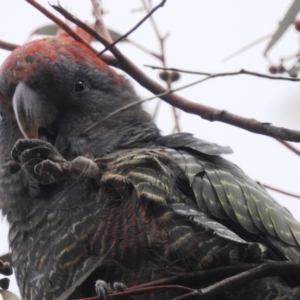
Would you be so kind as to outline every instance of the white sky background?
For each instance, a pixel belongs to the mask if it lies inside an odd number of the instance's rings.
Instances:
[[[269,66],[262,54],[268,41],[262,43],[228,62],[223,63],[222,59],[247,44],[269,33],[273,32],[293,1],[271,0],[213,0],[168,0],[164,7],[155,13],[155,18],[162,34],[171,33],[166,44],[167,66],[206,72],[215,72],[236,71],[242,68],[266,74]],[[247,117],[293,129],[300,129],[300,105],[299,101],[300,83],[268,80],[244,75],[230,77],[220,77],[179,92],[179,94],[193,101],[229,111]],[[218,122],[212,123],[182,112],[180,122],[183,131],[192,132],[198,137],[223,145],[230,145],[234,150],[234,154],[227,157],[238,165],[250,176],[264,183],[292,192],[300,194],[299,176],[300,158],[269,137],[258,135]],[[0,0],[0,39],[17,44],[26,42],[30,33],[39,26],[49,23],[46,17],[22,0]],[[142,7],[140,0],[105,0],[103,4],[106,11],[105,20],[107,26],[121,33],[127,32],[145,15],[141,12],[132,13],[131,9]],[[296,53],[299,48],[297,31],[291,28],[270,53],[271,58],[277,63],[280,57]],[[122,43],[118,46],[124,53],[148,74],[158,80],[158,72],[143,67],[144,64],[161,65],[152,57],[147,55],[128,43]],[[150,50],[159,51],[159,46],[152,27],[148,21],[129,37]],[[92,20],[90,1],[76,0],[60,0],[61,4],[83,20]],[[171,133],[174,126],[170,107],[164,103],[161,107],[157,122],[160,129],[166,134]],[[300,201],[277,193],[270,192],[273,196],[291,211],[300,220]],[[8,252],[8,247],[6,243],[7,227],[4,220],[0,225],[0,253]],[[175,88],[201,78],[196,75],[183,75],[180,81],[174,83]],[[142,98],[150,97],[150,93],[134,82],[135,87]],[[9,55],[8,51],[0,50],[0,64]],[[152,113],[155,101],[146,104],[148,111]],[[38,1],[47,6],[47,1]],[[10,287],[16,291],[14,284]]]

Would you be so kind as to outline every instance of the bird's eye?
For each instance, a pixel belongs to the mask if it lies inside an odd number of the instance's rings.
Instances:
[[[82,80],[77,80],[76,84],[75,82],[75,86],[74,88],[75,92],[81,92],[87,89],[85,88],[87,87],[85,82]]]

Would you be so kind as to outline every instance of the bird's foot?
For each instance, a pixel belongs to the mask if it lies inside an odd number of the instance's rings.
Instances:
[[[14,161],[20,164],[22,169],[23,169],[30,175],[32,179],[41,184],[51,184],[60,180],[69,179],[78,179],[84,177],[93,178],[95,179],[101,176],[99,169],[92,159],[80,156],[71,161],[66,161],[54,146],[46,141],[34,139],[30,140],[26,139],[21,139],[17,141],[12,150],[11,155]]]
[[[110,284],[102,280],[97,280],[95,285],[95,289],[98,296],[99,298],[100,296],[102,300],[107,300],[107,295],[114,292],[121,292],[125,290],[127,288],[123,283],[119,282],[114,282],[113,285],[113,289],[110,285]]]
[[[12,150],[11,155],[14,161],[20,164],[22,169],[24,169],[32,178],[34,180],[42,184],[50,184],[58,180],[61,172],[58,171],[60,165],[67,161],[64,159],[53,145],[45,141],[36,139],[19,139],[15,144]]]

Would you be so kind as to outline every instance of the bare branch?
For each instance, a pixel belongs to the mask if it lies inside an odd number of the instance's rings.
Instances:
[[[245,264],[234,266],[230,266],[196,272],[182,274],[132,287],[129,288],[122,292],[113,293],[108,295],[109,299],[149,292],[160,290],[175,289],[188,292],[185,294],[172,299],[173,300],[180,300],[187,299],[192,296],[198,296],[197,299],[210,299],[216,295],[228,290],[236,289],[237,286],[242,286],[254,280],[271,276],[294,275],[300,274],[300,263],[282,261],[284,262],[269,262],[261,264]],[[198,279],[203,285],[203,280],[214,278],[214,279],[219,280],[221,273],[224,279],[216,283],[204,288],[198,290],[186,287],[182,285],[167,285],[171,282],[184,281],[188,282],[191,279]],[[79,300],[95,300],[100,299],[97,297],[92,297],[88,298],[83,298]]]
[[[102,9],[99,0],[91,0],[93,8],[93,13],[96,19],[96,22],[95,27],[99,33],[100,34],[108,41],[111,43],[113,42],[113,41],[104,23],[104,21],[102,17]]]
[[[82,43],[91,50],[96,53],[98,52],[88,43],[79,35],[69,26],[63,21],[58,18],[48,10],[42,6],[34,0],[25,0],[29,3],[55,23],[77,41]],[[111,56],[103,55],[102,58],[105,62],[113,66],[118,67],[118,63],[115,58]]]
[[[110,299],[123,297],[130,296],[138,294],[142,294],[148,292],[156,291],[161,290],[180,290],[186,292],[192,292],[195,290],[194,289],[187,287],[179,285],[163,285],[159,286],[154,286],[148,287],[136,288],[126,289],[125,291],[108,294],[106,297]],[[76,300],[97,300],[102,299],[97,296],[95,297],[83,298],[77,299],[73,299]]]
[[[251,48],[264,41],[272,36],[272,34],[268,34],[264,36],[263,36],[252,42],[244,46],[238,50],[224,58],[222,61],[223,62],[229,61],[231,59],[237,56]]]
[[[207,281],[211,281],[211,278],[214,278],[214,280],[221,280],[228,277],[245,271],[259,266],[261,264],[255,263],[250,264],[246,263],[242,263],[242,264],[226,266],[224,267],[220,267],[213,269],[198,271],[187,273],[181,273],[181,274],[146,283],[134,287],[130,287],[126,290],[130,290],[135,288],[139,288],[153,286],[157,286],[171,284],[177,284],[185,282],[189,282],[196,279],[200,282],[203,283]]]
[[[150,18],[149,18],[156,35],[161,42],[163,40],[160,33],[157,25],[156,24],[156,23],[154,19],[150,13],[151,12],[151,8],[149,7],[148,9],[148,7],[145,0],[142,0],[144,8],[147,12]]]
[[[161,54],[160,52],[160,61],[161,61],[164,68],[168,67],[167,66],[166,62],[165,47],[166,37],[167,39],[168,34],[163,37],[162,36],[154,19],[153,15],[150,13],[154,10],[150,8],[152,7],[148,7],[145,0],[142,0],[144,8],[147,12],[150,18],[149,18],[157,38],[159,42]],[[181,131],[178,114],[176,109],[173,105],[172,107],[171,105],[172,113],[175,124],[173,132],[178,131],[176,132],[181,132]],[[166,81],[167,88],[168,90],[172,90],[172,82],[170,77],[168,76],[167,80]],[[159,103],[158,103],[154,112],[154,116],[158,113],[159,105],[160,107]],[[149,1],[149,2],[151,6],[151,1]]]
[[[131,29],[126,33],[119,38],[110,45],[105,47],[106,48],[99,53],[101,55],[106,51],[111,49],[111,47],[114,47],[117,43],[123,39],[128,37],[128,36],[145,22],[155,11],[161,7],[163,7],[166,2],[166,0],[162,0],[161,3],[160,3],[155,7],[140,21]]]
[[[160,97],[166,102],[188,113],[194,114],[210,121],[219,121],[253,132],[284,140],[300,142],[300,131],[292,130],[280,127],[273,126],[269,123],[263,123],[256,120],[243,117],[207,106],[190,101],[178,95],[170,94],[172,92],[166,90],[159,84],[147,76],[136,66],[118,50],[117,46],[112,46],[110,50],[118,60],[120,68],[128,74],[140,84],[154,94],[161,94]],[[88,32],[105,46],[109,46],[110,44],[107,40],[100,36],[95,30],[73,16],[61,7],[53,6],[56,9],[68,19],[72,21],[77,25]],[[104,61],[105,61],[105,57],[101,57]]]
[[[250,71],[249,71],[242,69],[239,71],[232,72],[216,73],[199,72],[197,71],[184,70],[175,68],[165,68],[157,66],[147,65],[144,66],[149,67],[153,69],[157,69],[161,70],[172,71],[183,73],[191,74],[208,76],[211,78],[240,75],[250,75],[258,77],[263,78],[274,80],[281,80],[298,82],[300,79],[296,78],[288,77],[276,76],[268,75],[256,72]]]
[[[113,116],[119,113],[136,105],[138,105],[148,101],[153,100],[157,98],[161,98],[166,95],[173,93],[173,92],[188,88],[189,87],[200,83],[207,80],[209,78],[206,78],[199,80],[172,90],[166,90],[164,93],[152,96],[148,98],[136,101],[123,106],[109,114],[107,116],[100,120],[95,123],[88,128],[87,127],[86,132],[90,131],[92,129]],[[157,110],[159,107],[159,105],[157,105]]]
[[[59,5],[51,5],[51,7],[55,9],[57,11],[67,19],[75,24],[84,30],[97,40],[99,41],[106,47],[110,46],[112,44],[103,36],[102,36],[96,31],[88,25],[70,13],[62,7]],[[32,0],[25,0],[28,1],[34,1]],[[112,53],[113,53],[112,49],[110,49]],[[111,47],[114,49],[115,49],[115,47]],[[91,48],[90,45],[89,48]]]
[[[235,289],[240,286],[242,286],[254,280],[266,277],[272,276],[289,275],[293,275],[300,274],[300,264],[292,262],[272,262],[263,264],[257,267],[227,278],[208,287],[202,289],[196,290],[187,294],[171,299],[174,300],[181,300],[186,299],[192,296],[198,296],[197,300],[198,299],[210,299],[214,296],[220,293],[230,290]]]
[[[18,45],[4,41],[0,40],[0,49],[9,50],[7,51],[12,51],[18,47],[20,46]]]
[[[284,145],[286,147],[297,155],[300,156],[300,150],[294,147],[294,146],[287,142],[286,141],[277,139],[277,141]]]
[[[234,265],[207,270],[197,271],[198,272],[183,273],[170,277],[165,278],[158,280],[127,288],[124,292],[115,293],[108,295],[108,298],[118,298],[125,295],[129,296],[134,294],[143,293],[160,290],[161,289],[176,289],[188,292],[193,292],[196,290],[189,288],[185,287],[182,283],[187,283],[191,281],[196,279],[200,282],[203,283],[210,280],[210,278],[214,278],[216,280],[220,280],[228,277],[229,276],[237,274],[246,270],[252,269],[260,265],[258,264],[248,264],[244,264]],[[91,297],[87,298],[82,298],[79,300],[95,300],[100,299],[97,297]]]
[[[41,12],[54,22],[61,28],[65,31],[72,37],[77,41],[80,42],[93,51],[95,50],[79,35],[63,21],[62,20],[58,18],[48,10],[34,0],[26,0],[27,2],[33,6],[38,10]]]
[[[267,184],[261,183],[265,188],[278,192],[282,194],[284,194],[295,198],[300,199],[300,195],[295,194],[285,191],[282,190],[278,188],[274,187],[271,186]]]
[[[110,298],[118,297],[118,298],[122,296],[129,296],[142,293],[160,290],[179,290],[187,292],[192,292],[193,290],[192,288],[184,287],[186,286],[176,285],[163,285],[159,286],[155,286],[139,288],[133,288],[129,290],[125,290],[125,291],[114,294],[108,295],[108,298],[110,295]]]
[[[252,132],[266,135],[268,136],[277,138],[278,136],[282,136],[287,140],[296,141],[300,141],[300,132],[295,130],[291,130],[283,128],[273,126],[269,123],[262,123],[254,119],[250,119],[239,116],[228,112],[224,110],[218,110],[214,108],[200,104],[195,103],[188,100],[180,96],[171,93],[191,86],[205,81],[210,78],[208,77],[192,83],[173,90],[167,91],[166,90],[162,93],[152,97],[134,102],[124,106],[108,115],[108,116],[96,123],[86,130],[88,131],[98,124],[106,120],[112,116],[135,105],[137,105],[147,101],[149,101],[158,97],[175,106],[181,109],[186,112],[198,115],[204,119],[211,121],[221,121]],[[169,94],[171,99],[165,100]]]

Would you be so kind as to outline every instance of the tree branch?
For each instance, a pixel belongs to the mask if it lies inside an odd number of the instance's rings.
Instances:
[[[167,278],[131,287],[122,292],[113,293],[108,295],[108,299],[116,298],[160,290],[176,289],[187,292],[186,294],[174,298],[171,300],[180,300],[187,299],[192,296],[198,296],[197,299],[210,299],[216,295],[236,288],[247,284],[254,280],[262,278],[286,275],[290,275],[295,276],[300,273],[300,263],[282,261],[284,262],[269,262],[261,264],[244,264],[233,266],[227,266],[214,269],[188,273],[185,273]],[[220,281],[207,287],[200,289],[194,289],[181,285],[174,284],[170,285],[170,283],[179,282],[188,282],[196,279],[203,284],[203,282],[211,280],[213,278]],[[91,297],[89,298],[83,298],[79,300],[96,300],[100,297]]]
[[[284,145],[286,147],[297,155],[300,156],[300,150],[294,147],[294,146],[287,142],[282,140],[277,139],[277,141]]]
[[[232,72],[216,73],[212,73],[193,71],[174,68],[165,68],[157,66],[149,65],[144,65],[153,69],[154,69],[170,71],[198,75],[202,75],[207,76],[211,78],[240,75],[248,75],[274,80],[280,80],[297,82],[300,81],[300,79],[298,78],[287,77],[277,76],[268,75],[256,72],[250,71],[249,71],[242,69],[239,71]]]
[[[159,42],[160,48],[160,54],[159,59],[165,69],[167,66],[166,62],[165,47],[166,37],[167,39],[168,35],[169,34],[162,36],[154,19],[153,15],[150,14],[152,10],[147,6],[146,1],[147,0],[142,0],[144,8],[148,14],[149,15],[149,19],[151,23],[157,38]],[[174,122],[175,124],[173,132],[178,131],[176,132],[181,132],[181,128],[180,126],[178,113],[175,107],[171,106]],[[167,76],[166,80],[165,80],[168,91],[172,89],[172,81],[170,76]],[[160,105],[161,100],[159,99],[158,98],[158,102],[154,111],[153,118],[157,115]],[[151,1],[149,1],[150,6],[151,5]]]
[[[97,51],[79,35],[69,26],[63,21],[58,18],[48,10],[34,0],[25,0],[29,3],[55,23],[62,29],[70,35],[75,40],[82,43],[88,48],[94,52],[96,53],[99,51]],[[111,56],[106,55],[101,58],[107,63],[113,66],[118,67],[118,63],[115,58]]]
[[[155,286],[138,288],[126,289],[125,291],[108,294],[107,297],[109,299],[117,298],[135,295],[139,294],[143,294],[149,292],[153,292],[160,290],[179,290],[184,291],[189,293],[194,291],[194,289],[179,285],[162,285],[160,286]],[[75,300],[96,300],[103,299],[97,296],[95,297],[84,298],[76,299],[72,299]]]
[[[0,41],[0,48],[5,50],[12,51],[18,47],[20,46],[12,43],[11,43],[1,40]]]
[[[143,24],[153,13],[161,7],[163,7],[166,2],[166,0],[162,0],[159,4],[152,9],[144,18],[140,21],[131,29],[126,33],[116,40],[110,45],[105,47],[99,54],[101,55],[108,50],[110,50],[112,46],[113,47],[123,39],[127,38],[130,34]]]
[[[265,188],[275,191],[279,193],[284,194],[288,196],[294,197],[295,198],[300,199],[300,195],[296,194],[281,190],[281,189],[274,187],[271,186],[267,184],[261,183]]]
[[[198,296],[197,300],[198,299],[209,299],[216,295],[226,291],[231,290],[249,283],[254,280],[266,277],[273,276],[291,275],[295,276],[297,273],[300,277],[300,264],[292,262],[273,262],[263,264],[255,268],[227,278],[208,287],[200,289],[172,299],[173,300],[181,300],[186,299],[192,296]]]
[[[128,296],[140,293],[144,293],[164,289],[176,289],[188,292],[194,292],[194,289],[183,286],[183,283],[187,285],[190,280],[197,280],[202,283],[213,278],[216,280],[220,280],[236,274],[259,266],[259,264],[238,264],[240,265],[235,265],[200,271],[187,273],[181,273],[181,274],[142,284],[127,288],[124,292],[115,293],[108,295],[108,298],[116,298],[127,295]],[[95,300],[100,299],[97,297],[81,298],[80,300]]]
[[[111,43],[113,42],[113,41],[104,23],[102,16],[102,11],[99,0],[91,0],[93,8],[93,13],[96,20],[95,28],[96,28],[101,35]]]
[[[178,275],[173,276],[150,282],[135,286],[136,287],[130,287],[126,290],[130,290],[135,288],[139,288],[153,286],[157,286],[171,284],[178,284],[183,282],[186,283],[190,282],[192,280],[197,280],[202,283],[207,281],[211,281],[211,278],[214,278],[214,280],[221,280],[228,277],[245,271],[259,266],[261,264],[255,263],[250,264],[244,263],[241,264],[228,266],[205,270],[187,273],[182,273]]]
[[[147,76],[137,67],[118,50],[116,46],[112,46],[110,50],[118,60],[120,68],[128,74],[145,88],[155,94],[162,94],[161,99],[170,104],[188,113],[194,114],[210,121],[220,121],[249,131],[255,133],[257,133],[284,140],[300,142],[300,131],[292,130],[280,127],[273,126],[269,123],[263,123],[256,120],[246,118],[224,111],[190,101],[178,95],[172,94],[164,89],[162,86]],[[72,15],[61,7],[53,6],[53,7],[68,19],[73,22],[78,26],[86,31],[99,41],[106,47],[110,45],[108,41],[102,37],[92,28]],[[26,1],[35,2],[32,0],[28,0]],[[100,57],[104,60],[106,58]]]

